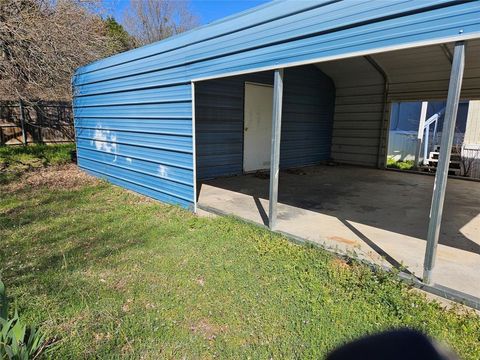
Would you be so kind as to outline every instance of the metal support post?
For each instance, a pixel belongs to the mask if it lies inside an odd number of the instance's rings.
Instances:
[[[276,227],[277,215],[278,186],[279,176],[280,149],[281,131],[281,125],[283,93],[283,77],[284,73],[283,69],[276,69],[274,75],[273,111],[272,120],[272,130],[271,153],[270,176],[269,207],[269,227],[272,231]]]
[[[462,41],[455,44],[454,55],[452,65],[446,106],[442,134],[438,164],[436,172],[431,206],[424,266],[423,282],[427,284],[432,284],[432,272],[435,264],[436,254],[440,230],[444,201],[449,169],[452,146],[455,130],[456,120],[464,70],[465,62],[465,43]]]

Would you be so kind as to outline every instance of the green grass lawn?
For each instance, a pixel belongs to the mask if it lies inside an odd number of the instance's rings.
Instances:
[[[294,245],[281,236],[230,218],[200,218],[179,208],[160,204],[103,182],[93,181],[71,166],[42,173],[42,182],[28,180],[36,174],[30,172],[0,187],[0,271],[11,296],[17,300],[19,310],[30,323],[38,325],[51,338],[58,337],[58,344],[47,355],[56,358],[207,358],[319,358],[339,344],[362,335],[393,327],[407,326],[419,329],[449,344],[465,359],[480,359],[480,320],[474,313],[444,310],[437,303],[429,302],[387,273],[374,273],[364,265],[346,262],[324,251],[304,246]]]
[[[36,170],[51,165],[59,165],[71,162],[71,155],[75,148],[75,144],[60,144],[56,145],[41,145],[19,146],[0,146],[0,185],[14,180],[27,171]]]

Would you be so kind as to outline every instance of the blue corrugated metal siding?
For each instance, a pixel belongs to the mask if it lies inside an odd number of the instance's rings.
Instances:
[[[197,175],[199,179],[220,176],[242,174],[243,164],[244,83],[248,81],[267,84],[273,84],[273,72],[266,72],[200,82],[195,85],[197,162]],[[295,68],[286,69],[285,74],[282,120],[281,151],[280,165],[284,168],[309,165],[328,159],[330,155],[331,139],[334,107],[335,91],[332,81],[313,65]]]
[[[149,145],[141,147],[138,142],[122,137],[122,142],[116,142],[119,132],[135,132],[143,134],[162,134],[192,139],[190,80],[239,71],[249,71],[263,67],[279,67],[301,61],[308,61],[355,52],[408,44],[415,42],[456,36],[480,33],[480,1],[462,3],[446,0],[429,0],[419,1],[393,0],[382,2],[369,0],[341,1],[313,1],[276,1],[253,10],[163,41],[90,64],[79,69],[74,78],[75,113],[78,135],[84,129],[105,129],[100,132],[84,132],[84,137],[79,139],[79,163],[81,167],[103,174],[116,183],[165,201],[188,206],[193,203],[193,152],[188,152],[181,139],[176,141],[171,138],[149,137]],[[163,166],[177,167],[191,171],[191,194],[187,194],[170,179],[169,171],[146,175],[131,169],[127,170],[114,163],[122,156],[142,160]],[[110,167],[89,158],[86,150],[118,155],[110,160]],[[161,182],[150,182],[147,187],[147,176],[160,177],[173,183],[169,189]],[[138,129],[131,129],[138,119]]]
[[[197,173],[197,178],[202,179],[220,176],[241,174],[243,170],[243,133],[244,83],[247,81],[268,84],[273,84],[273,72],[266,72],[233,77],[229,78],[200,82],[195,85],[195,100]]]
[[[440,37],[457,35],[460,28],[467,32],[479,31],[478,16],[480,11],[478,2],[453,5],[451,1],[397,1],[391,0],[380,4],[376,1],[343,1],[328,5],[320,4],[315,8],[278,19],[276,14],[282,7],[282,1],[270,5],[270,14],[262,24],[222,35],[224,26],[232,23],[214,24],[209,28],[212,34],[219,33],[218,37],[209,40],[194,42],[195,32],[190,33],[192,45],[176,46],[175,38],[111,58],[109,66],[100,62],[84,67],[75,81],[87,91],[101,92],[104,87],[111,91],[129,86],[143,87],[145,79],[148,85],[156,85],[245,69],[344,53]],[[438,8],[425,13],[422,9],[449,3],[451,6]],[[186,41],[187,34],[176,39]],[[135,53],[139,60],[129,60]],[[99,77],[103,79],[103,84],[96,83]],[[299,3],[298,8],[305,7]]]
[[[332,129],[335,99],[335,88],[331,79],[313,66],[304,66],[285,70],[284,83],[284,93],[282,117],[282,126],[280,160],[280,166],[284,168],[289,167],[295,167],[315,164],[329,159],[332,137]]]
[[[167,88],[147,89],[136,92],[78,97],[74,100],[76,134],[79,166],[97,176],[107,179],[113,183],[130,189],[162,201],[188,207],[192,206],[194,193],[191,84]]]

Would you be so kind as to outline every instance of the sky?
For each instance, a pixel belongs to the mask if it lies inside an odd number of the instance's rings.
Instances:
[[[202,24],[206,24],[225,17],[251,8],[269,2],[269,0],[193,0],[191,3],[192,10],[197,13],[200,17]]]
[[[190,0],[192,10],[200,19],[201,24],[207,24],[211,22],[228,16],[268,2],[271,0]],[[129,0],[104,0],[104,4],[108,7],[116,19],[121,20],[123,14],[126,7],[128,6]]]

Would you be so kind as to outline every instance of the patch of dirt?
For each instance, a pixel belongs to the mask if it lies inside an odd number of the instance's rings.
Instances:
[[[125,303],[122,306],[122,311],[125,312],[129,312],[131,309],[131,305],[133,301],[132,299],[127,299]]]
[[[329,239],[329,240],[338,242],[350,245],[354,245],[358,243],[357,241],[350,239],[345,238],[338,236],[331,236],[327,238]]]
[[[87,185],[91,185],[98,184],[100,181],[82,171],[74,164],[67,164],[69,165],[54,166],[38,169],[38,170],[25,173],[22,177],[13,182],[6,185],[2,186],[6,191],[16,192],[28,188],[36,188],[47,187],[51,189],[77,189]]]
[[[77,324],[83,324],[87,323],[91,321],[90,314],[86,311],[81,311],[77,313],[72,315],[67,318],[62,319],[57,325],[54,320],[50,320],[45,323],[45,326],[58,330],[55,332],[59,333],[68,334],[74,331],[75,327],[80,326]]]
[[[205,284],[205,280],[204,278],[200,276],[201,277],[199,277],[195,280],[197,284],[198,284],[203,287]]]
[[[123,356],[126,356],[130,354],[134,351],[134,349],[131,343],[131,342],[128,341],[128,339],[124,339],[127,340],[127,344],[126,344],[121,348],[121,352]]]
[[[96,342],[110,341],[108,340],[112,339],[112,335],[108,332],[106,333],[94,333],[94,338]]]
[[[128,284],[127,280],[124,278],[122,278],[116,282],[113,286],[114,289],[118,291],[123,291],[126,287]]]
[[[146,205],[154,204],[158,204],[159,202],[153,199],[135,192],[127,189],[122,189],[126,192],[134,196],[128,198],[124,200],[126,204],[132,204],[137,205],[148,204]]]
[[[214,340],[217,336],[219,334],[225,332],[226,328],[223,326],[218,326],[211,323],[206,319],[201,319],[201,320],[197,322],[190,327],[190,329],[194,334],[202,336],[204,339],[209,340]]]
[[[350,267],[350,266],[347,261],[341,258],[334,258],[332,261],[333,266],[334,266],[341,269],[345,269]]]

